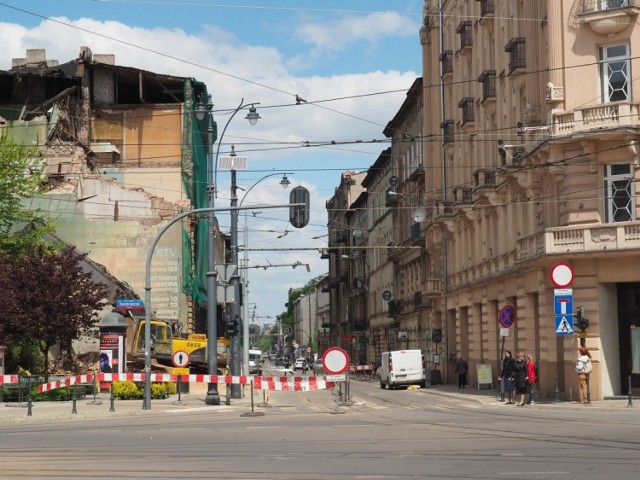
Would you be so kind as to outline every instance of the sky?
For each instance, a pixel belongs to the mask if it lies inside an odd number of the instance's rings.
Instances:
[[[247,247],[248,299],[250,323],[275,323],[275,317],[285,310],[288,289],[303,287],[308,281],[329,271],[327,261],[320,259],[319,250],[327,246],[327,214],[324,203],[332,197],[343,171],[366,171],[389,144],[382,132],[401,106],[411,85],[421,72],[420,29],[423,0],[227,0],[224,4],[213,0],[0,0],[0,31],[3,41],[0,70],[11,69],[11,58],[24,57],[27,49],[46,48],[46,57],[63,63],[77,58],[82,46],[88,46],[94,54],[114,54],[117,65],[134,67],[158,73],[194,78],[207,84],[219,133],[228,125],[220,147],[220,155],[228,155],[232,143],[237,153],[248,157],[248,169],[237,173],[238,195],[245,205],[288,204],[290,188],[301,184],[311,192],[311,213],[309,225],[299,230],[289,225],[287,209],[252,210],[240,222],[239,245]],[[216,208],[230,201],[230,173],[222,171],[218,175]],[[244,118],[244,110],[230,120],[231,113],[242,104],[254,103],[261,118],[253,128]],[[276,172],[285,172],[292,183],[288,191],[278,185],[282,175]],[[223,231],[229,231],[229,219],[223,213],[218,217]],[[239,253],[244,265],[245,250]],[[296,103],[296,95],[306,101]]]

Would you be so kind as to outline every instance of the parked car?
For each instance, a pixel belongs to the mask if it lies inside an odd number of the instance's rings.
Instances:
[[[308,371],[309,367],[307,360],[303,358],[300,358],[295,361],[293,368],[294,371],[300,370],[302,373],[306,373]]]
[[[284,358],[282,357],[277,357],[275,360],[275,366],[284,366],[285,364]]]
[[[324,374],[323,367],[323,363],[321,358],[317,358],[313,364],[313,371],[314,375],[320,375]]]
[[[275,353],[271,353],[269,357],[269,358],[271,361],[275,361],[277,359],[277,355]]]

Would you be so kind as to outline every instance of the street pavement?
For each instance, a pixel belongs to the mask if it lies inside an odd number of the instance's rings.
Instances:
[[[253,391],[253,402],[250,388],[245,387],[241,398],[227,400],[224,386],[220,385],[220,405],[212,406],[205,404],[206,391],[202,388],[192,388],[189,393],[176,394],[167,399],[152,399],[150,409],[144,410],[142,400],[112,400],[108,391],[72,401],[60,402],[32,402],[30,409],[27,402],[17,403],[0,403],[0,424],[35,423],[69,420],[94,419],[129,416],[178,414],[189,412],[210,410],[220,413],[225,412],[248,416],[264,414],[269,408],[274,407],[279,413],[305,410],[334,413],[349,413],[349,405],[358,402],[358,398],[339,399],[331,390],[320,390],[309,392],[279,391]],[[534,403],[519,408],[535,409],[586,409],[601,411],[617,411],[640,408],[640,398],[636,397],[620,396],[603,400],[592,401],[590,405],[582,405],[575,401],[556,401],[552,398],[535,398]],[[416,394],[434,395],[481,403],[488,406],[492,405],[502,408],[518,408],[514,405],[505,405],[495,390],[470,388],[460,389],[454,385],[438,385],[416,390]]]

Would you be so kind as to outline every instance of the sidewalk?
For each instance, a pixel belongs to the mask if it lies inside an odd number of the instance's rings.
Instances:
[[[570,408],[579,409],[620,410],[640,409],[640,397],[633,396],[630,407],[628,396],[619,396],[591,402],[591,405],[583,405],[576,401],[571,401],[563,400],[557,401],[553,398],[541,398],[539,394],[534,397],[534,403],[525,406],[528,408],[557,409],[563,409]],[[439,385],[435,386],[429,386],[421,391],[427,394],[446,396],[475,401],[488,405],[504,405],[504,401],[501,401],[498,390],[480,389],[468,387],[464,389],[460,389],[455,385]],[[505,408],[510,407],[515,405],[505,405]]]
[[[78,421],[84,419],[106,419],[116,417],[157,415],[190,411],[205,411],[209,409],[216,412],[232,412],[236,414],[246,414],[252,412],[250,389],[246,387],[243,398],[231,400],[226,405],[226,393],[223,386],[219,389],[220,405],[211,406],[205,404],[206,391],[196,388],[189,393],[176,394],[167,399],[151,399],[151,410],[143,410],[143,400],[114,400],[112,411],[110,392],[102,392],[96,395],[77,399],[73,414],[73,401],[57,402],[33,402],[31,408],[31,416],[28,416],[28,403],[0,403],[0,424],[40,423],[65,420]],[[568,409],[602,411],[637,411],[640,407],[640,397],[633,397],[631,407],[627,395],[604,400],[592,401],[592,405],[582,405],[575,401],[557,401],[537,396],[533,404],[526,405],[526,408],[543,409]],[[487,405],[503,406],[510,409],[514,405],[505,405],[498,395],[496,390],[468,388],[459,390],[456,385],[438,385],[416,390],[421,394],[442,396],[477,402]],[[253,390],[253,412],[264,412],[264,400],[276,407],[282,399],[287,406],[291,404],[291,395],[302,392],[285,392]],[[329,409],[333,406],[330,391],[313,391],[314,402]],[[348,407],[342,408],[348,413]],[[301,401],[305,402],[303,394]]]
[[[226,393],[223,386],[219,391],[220,405],[205,405],[206,391],[176,394],[166,399],[151,399],[151,410],[143,410],[143,400],[111,400],[110,392],[102,392],[95,395],[78,398],[75,403],[75,414],[73,401],[55,402],[31,402],[31,416],[29,416],[29,404],[25,401],[21,403],[14,402],[0,403],[0,424],[15,423],[36,423],[72,419],[101,418],[147,415],[157,415],[175,411],[215,409],[217,411],[236,411],[240,413],[251,411],[251,397],[249,388],[245,389],[244,396],[239,399],[230,399],[230,404],[226,405]],[[263,401],[263,392],[254,390],[254,410],[260,410],[259,404]]]

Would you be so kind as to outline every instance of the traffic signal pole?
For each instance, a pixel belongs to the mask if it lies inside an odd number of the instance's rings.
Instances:
[[[145,299],[144,303],[145,313],[145,364],[144,368],[145,380],[143,406],[143,410],[151,410],[151,383],[150,379],[151,371],[151,367],[150,363],[151,357],[151,266],[154,251],[160,239],[169,228],[179,221],[188,216],[202,213],[225,212],[244,210],[270,209],[277,208],[290,208],[303,205],[305,204],[277,204],[275,205],[254,205],[242,207],[208,208],[204,208],[196,209],[184,212],[176,216],[160,229],[151,243],[147,251],[147,256],[145,266]],[[214,339],[216,347],[217,351],[217,339]]]

